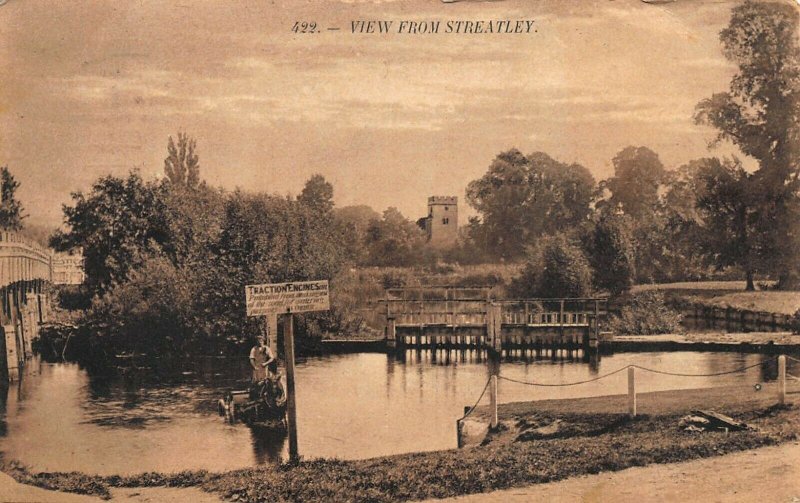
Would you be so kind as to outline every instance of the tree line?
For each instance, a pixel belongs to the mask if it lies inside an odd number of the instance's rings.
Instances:
[[[615,175],[598,183],[585,166],[561,162],[540,151],[526,155],[514,148],[498,154],[482,177],[467,184],[467,201],[478,213],[462,231],[459,243],[449,250],[438,251],[426,246],[423,230],[392,207],[379,214],[367,206],[334,207],[333,186],[320,175],[311,176],[298,197],[225,190],[208,186],[202,179],[196,141],[184,133],[168,140],[163,179],[146,180],[138,173],[99,177],[86,192],[76,192],[64,209],[64,228],[53,235],[49,243],[58,250],[83,250],[86,276],[83,326],[116,349],[166,354],[214,353],[227,343],[236,346],[263,330],[263,320],[245,317],[243,286],[247,284],[320,279],[331,279],[334,296],[342,272],[357,266],[431,266],[439,262],[525,262],[521,273],[510,288],[518,296],[581,296],[594,290],[622,294],[634,283],[699,280],[723,273],[746,278],[750,289],[758,276],[777,279],[780,288],[796,288],[800,279],[800,165],[798,161],[798,92],[800,88],[800,55],[796,39],[798,15],[789,5],[747,2],[733,9],[730,25],[720,34],[724,55],[739,66],[728,91],[699,102],[694,120],[717,128],[719,141],[730,140],[759,163],[755,172],[747,172],[738,158],[702,158],[668,171],[655,152],[643,146],[623,148],[612,160]],[[326,314],[298,317],[300,336],[341,331],[348,321],[344,300]],[[12,196],[17,184],[4,167],[2,217],[6,228],[22,227],[21,206]]]
[[[590,273],[576,275],[575,284],[587,286],[593,269],[595,288],[616,292],[634,283],[698,280],[726,270],[743,275],[749,291],[753,289],[756,276],[776,279],[780,289],[800,288],[800,127],[800,52],[797,41],[798,12],[786,4],[747,2],[733,9],[730,25],[719,34],[725,57],[738,66],[728,92],[718,93],[697,103],[694,121],[714,127],[718,133],[714,143],[729,141],[757,162],[757,170],[748,173],[739,158],[702,158],[690,162],[672,171],[666,170],[656,153],[645,147],[626,147],[613,158],[614,176],[596,183],[588,169],[580,165],[562,163],[541,152],[525,155],[515,149],[498,154],[485,175],[467,186],[467,201],[480,215],[471,219],[463,241],[492,259],[517,260],[527,258],[529,276],[552,274],[547,264],[586,264]],[[536,283],[550,280],[527,277],[529,286],[541,294],[554,291]]]

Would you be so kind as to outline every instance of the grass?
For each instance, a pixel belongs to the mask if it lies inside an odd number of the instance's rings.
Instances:
[[[626,396],[507,404],[501,406],[501,419],[512,427],[493,437],[489,445],[465,449],[409,454],[355,461],[320,459],[213,474],[205,472],[188,472],[167,475],[150,473],[129,477],[93,477],[81,474],[33,474],[19,469],[11,474],[26,482],[46,487],[107,497],[109,487],[169,486],[174,487],[198,486],[230,500],[241,501],[332,501],[377,502],[449,497],[559,480],[579,475],[618,470],[634,466],[690,460],[769,445],[796,438],[800,428],[800,411],[794,407],[774,407],[774,387],[766,386],[760,393],[740,386],[710,390],[689,390],[641,394],[640,400],[642,415],[632,421],[620,412],[625,410]],[[757,430],[726,433],[686,433],[678,427],[679,418],[693,408],[713,408],[756,426]],[[560,418],[567,426],[561,434],[547,440],[513,441],[513,427],[545,423]]]
[[[800,310],[800,291],[786,291],[762,290],[749,292],[745,291],[745,281],[709,281],[707,282],[695,282],[643,285],[636,285],[632,291],[637,292],[657,290],[662,291],[671,298],[677,298],[684,302],[697,303],[724,308],[730,307],[741,310],[787,314],[793,314]]]

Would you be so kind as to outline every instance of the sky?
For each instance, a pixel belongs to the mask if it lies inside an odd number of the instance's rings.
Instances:
[[[716,133],[708,127],[693,125],[692,114],[697,101],[727,89],[735,68],[722,57],[718,37],[737,1],[684,0],[650,5],[639,0],[527,0],[442,2],[438,0],[325,0],[85,1],[9,0],[0,10],[0,165],[7,165],[22,185],[18,192],[32,224],[58,226],[71,192],[87,189],[98,176],[139,170],[148,178],[162,175],[168,137],[181,130],[196,138],[202,177],[213,186],[296,195],[310,175],[321,172],[333,185],[336,206],[367,204],[379,211],[394,205],[412,220],[426,214],[427,195],[457,195],[463,209],[465,185],[482,175],[499,152],[515,147],[526,153],[542,151],[563,162],[584,164],[598,180],[613,175],[612,156],[628,145],[643,145],[655,150],[669,169],[696,157],[734,153],[732,147],[707,148]],[[352,34],[351,22],[357,20],[440,20],[504,20],[534,20],[534,31],[527,34]],[[316,21],[320,34],[292,33],[295,21]]]

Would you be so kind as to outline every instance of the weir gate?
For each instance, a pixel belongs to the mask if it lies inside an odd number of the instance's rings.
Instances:
[[[534,353],[538,356],[548,354],[555,357],[559,354],[582,351],[586,354],[598,348],[601,330],[607,318],[608,303],[606,298],[537,298],[497,301],[490,298],[490,288],[423,287],[388,289],[384,300],[386,323],[385,333],[387,346],[402,351],[409,349],[424,350],[471,350],[492,349],[500,353],[513,354]]]

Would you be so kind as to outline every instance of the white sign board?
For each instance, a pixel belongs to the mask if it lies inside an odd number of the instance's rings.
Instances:
[[[296,313],[318,311],[325,311],[330,309],[329,298],[329,287],[327,279],[322,281],[316,281],[253,285],[247,285],[245,288],[247,316],[263,316],[271,314],[279,314],[289,312]]]

